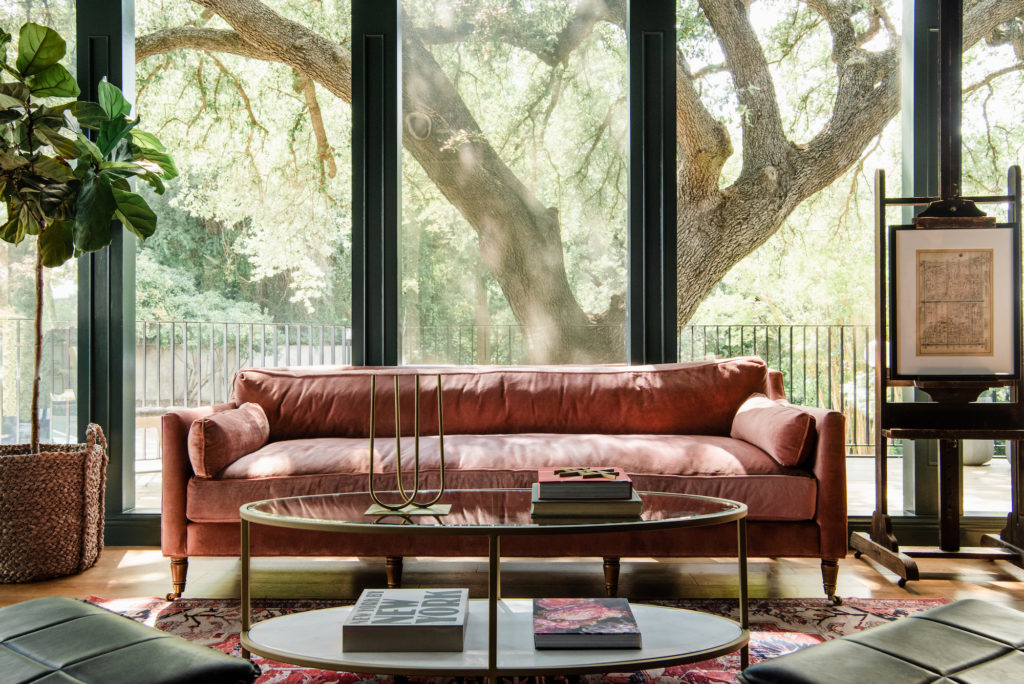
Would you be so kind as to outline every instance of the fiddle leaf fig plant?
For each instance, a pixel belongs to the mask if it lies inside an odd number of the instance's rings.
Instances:
[[[42,343],[43,267],[57,267],[72,258],[109,246],[116,220],[143,241],[155,232],[158,219],[144,198],[133,190],[132,181],[147,183],[158,193],[164,193],[164,181],[178,176],[172,158],[154,135],[138,130],[139,118],[130,119],[131,105],[117,87],[104,80],[98,85],[98,102],[78,100],[80,91],[75,79],[59,61],[66,55],[66,41],[53,29],[28,22],[20,28],[14,64],[8,62],[8,46],[13,36],[0,28],[0,189],[0,198],[6,207],[6,218],[0,226],[0,239],[17,245],[30,236],[36,243],[35,355],[31,416],[31,451],[38,452],[39,425],[38,404]]]

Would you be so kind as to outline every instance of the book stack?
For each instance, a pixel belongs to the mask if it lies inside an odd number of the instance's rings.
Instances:
[[[643,512],[643,503],[638,493],[633,489],[631,480],[621,468],[568,467],[538,470],[538,481],[532,488],[531,515],[535,517],[580,518],[635,518]]]
[[[627,600],[622,598],[577,599],[548,598],[533,600],[534,647],[538,649],[574,649],[597,648],[603,649],[626,648],[638,649],[642,647],[640,631]]]
[[[465,630],[468,613],[468,590],[464,588],[448,589],[365,589],[342,626],[342,649],[348,652],[360,652],[463,651]]]

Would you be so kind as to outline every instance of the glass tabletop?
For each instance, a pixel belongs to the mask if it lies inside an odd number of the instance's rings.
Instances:
[[[553,534],[584,531],[605,532],[628,530],[694,527],[727,523],[745,517],[748,510],[744,503],[713,497],[655,492],[639,492],[644,504],[643,514],[632,518],[579,518],[531,517],[531,491],[526,489],[492,489],[488,490],[446,490],[440,500],[440,504],[452,504],[447,515],[365,514],[373,501],[366,492],[299,496],[266,500],[244,504],[240,509],[242,519],[259,524],[291,528],[386,534],[501,534]],[[394,501],[399,497],[393,492],[378,492],[378,497],[385,502]],[[420,492],[422,500],[433,499],[433,492]]]

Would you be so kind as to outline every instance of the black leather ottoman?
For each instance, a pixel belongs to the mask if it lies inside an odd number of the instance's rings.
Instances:
[[[259,675],[259,668],[252,663],[140,624],[130,619],[85,602],[63,597],[45,597],[0,608],[0,680],[6,684],[29,682],[36,684],[79,684],[250,683]]]
[[[1002,606],[973,599],[968,599],[935,608],[849,636],[830,641],[751,666],[737,680],[746,684],[790,683],[794,684],[861,683],[872,682],[891,684],[1010,684],[1024,681],[1024,613]]]

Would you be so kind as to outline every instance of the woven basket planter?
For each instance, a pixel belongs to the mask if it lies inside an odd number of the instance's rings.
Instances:
[[[105,480],[108,456],[106,441],[99,425],[89,424],[86,444],[40,445],[40,454],[30,454],[28,444],[0,446],[0,583],[27,582],[75,574],[89,568],[96,562],[103,545]]]

